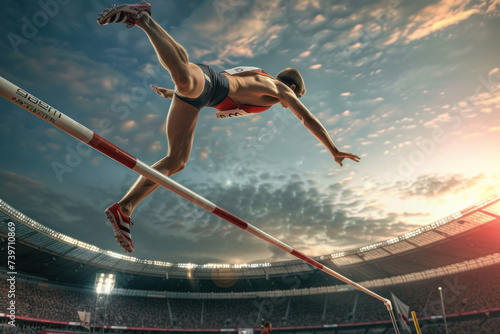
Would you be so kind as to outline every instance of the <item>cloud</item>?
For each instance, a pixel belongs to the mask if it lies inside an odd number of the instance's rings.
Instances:
[[[394,188],[402,199],[420,198],[426,199],[430,199],[442,197],[447,194],[454,193],[459,193],[480,183],[484,179],[484,175],[478,175],[474,177],[465,177],[459,174],[452,174],[443,176],[431,174],[418,176],[415,181],[398,181],[394,187]]]
[[[20,69],[10,69],[23,71],[29,68],[30,73],[29,80],[25,80],[21,77],[18,83],[20,85],[27,85],[32,81],[44,82],[50,77],[51,87],[59,87],[71,95],[70,97],[75,100],[79,97],[87,97],[93,99],[100,97],[108,97],[114,90],[126,87],[128,82],[127,77],[120,72],[110,68],[109,64],[103,62],[99,62],[89,57],[80,51],[69,50],[59,45],[53,41],[40,37],[35,42],[42,44],[37,49],[36,56],[28,53],[24,57],[23,63],[26,68]]]
[[[470,105],[476,106],[481,109],[484,113],[489,113],[493,110],[500,110],[500,85],[491,79],[491,74],[488,78],[490,82],[486,82],[482,77],[483,83],[486,87],[480,86],[482,90],[478,90],[474,96],[470,97],[468,101]],[[460,103],[467,105],[467,104],[464,100]]]
[[[477,6],[469,7],[470,2],[459,0],[442,0],[439,3],[427,6],[418,13],[409,17],[410,22],[407,26],[404,34],[403,35],[406,39],[406,41],[414,41],[426,37],[432,33],[443,29],[467,19],[471,16],[480,12],[480,10]]]
[[[178,39],[191,42],[187,47],[189,53],[201,57],[201,61],[214,65],[233,64],[237,58],[252,58],[260,54],[265,54],[279,45],[288,26],[282,6],[282,2],[278,1],[272,2],[257,1],[250,3],[243,2],[217,9],[217,3],[207,2],[197,8],[173,33]],[[206,15],[215,11],[221,15]],[[213,36],[217,36],[216,40]]]
[[[136,121],[132,120],[128,120],[121,124],[121,128],[124,130],[129,130],[137,126],[137,125]]]
[[[366,243],[384,240],[388,237],[403,233],[414,226],[401,221],[396,213],[385,213],[377,204],[368,205],[349,189],[347,184],[334,184],[330,187],[325,188],[317,181],[295,174],[288,176],[266,172],[257,174],[253,177],[249,175],[247,180],[214,183],[210,182],[193,183],[186,180],[181,182],[186,186],[209,198],[213,202],[258,227],[310,255],[328,254],[336,250],[365,245]],[[152,234],[158,235],[169,240],[170,256],[177,259],[185,248],[179,245],[184,243],[198,245],[190,250],[189,257],[196,257],[202,262],[208,259],[208,254],[213,258],[224,258],[226,262],[276,261],[290,258],[284,253],[271,251],[261,240],[249,235],[214,216],[209,214],[180,198],[166,194],[162,190],[162,195],[158,194],[138,209],[135,218]],[[236,243],[240,246],[232,249],[230,254],[225,253],[228,247]],[[341,192],[342,201],[336,200]],[[145,242],[141,237],[138,242]]]
[[[452,121],[452,118],[450,114],[448,113],[443,113],[441,114],[440,114],[436,117],[424,123],[424,126],[428,128],[438,128],[444,124],[449,123]]]
[[[396,28],[390,36],[382,43],[387,46],[392,44],[403,38],[406,44],[411,42],[422,39],[434,33],[445,29],[462,22],[477,14],[488,14],[495,10],[496,4],[489,4],[486,2],[482,2],[475,4],[471,1],[453,0],[442,0],[435,3],[431,4],[423,8],[416,13],[409,16],[408,22],[404,28]]]
[[[15,208],[33,219],[50,228],[89,243],[102,246],[111,244],[112,238],[111,226],[107,226],[106,220],[103,214],[104,208],[96,208],[88,199],[101,199],[104,206],[108,204],[111,191],[104,189],[85,188],[79,190],[81,197],[70,196],[66,193],[55,190],[40,181],[11,172],[0,171],[0,197]],[[95,233],[96,230],[106,230],[109,234]]]
[[[384,98],[380,97],[375,97],[377,98],[373,98],[361,99],[352,101],[350,100],[346,102],[346,105],[357,108],[370,107],[371,107],[384,101]]]
[[[320,14],[316,15],[312,22],[314,24],[322,22],[326,20],[324,16]]]
[[[379,36],[383,36],[398,14],[392,4],[385,5],[380,2],[371,5],[355,6],[339,5],[329,6],[317,3],[322,12],[318,14],[318,7],[312,3],[277,1],[270,2],[260,0],[252,2],[237,2],[223,8],[219,15],[209,15],[217,5],[212,3],[205,3],[171,33],[180,41],[191,41],[186,46],[189,54],[194,55],[198,61],[222,67],[241,62],[247,59],[273,53],[293,51],[296,56],[293,62],[305,62],[303,66],[320,66],[335,71],[340,66],[356,59],[366,47],[374,42]],[[383,54],[376,51],[372,57],[370,50],[357,65],[361,66],[379,58]],[[380,20],[389,14],[392,20]],[[337,49],[332,58],[332,50]],[[283,49],[283,45],[287,45],[287,49]],[[304,45],[309,45],[306,51]],[[292,42],[290,36],[294,37]]]

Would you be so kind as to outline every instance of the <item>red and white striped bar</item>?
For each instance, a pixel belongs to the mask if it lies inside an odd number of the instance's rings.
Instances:
[[[6,99],[30,112],[45,121],[97,150],[120,163],[128,168],[166,188],[178,195],[214,214],[234,225],[250,233],[322,271],[371,296],[383,302],[392,315],[392,306],[390,300],[384,298],[325,266],[265,232],[223,209],[218,207],[213,203],[164,175],[108,141],[46,103],[1,77],[0,78],[0,95]]]

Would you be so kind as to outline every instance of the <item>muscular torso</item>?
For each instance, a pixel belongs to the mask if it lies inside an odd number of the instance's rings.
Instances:
[[[262,75],[251,73],[244,73],[236,75],[232,75],[221,73],[227,77],[229,84],[229,92],[228,96],[236,103],[242,105],[271,106],[279,102],[279,99],[275,97],[279,94],[275,83],[276,79]]]

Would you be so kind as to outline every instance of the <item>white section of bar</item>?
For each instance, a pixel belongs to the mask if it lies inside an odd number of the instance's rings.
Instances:
[[[248,226],[246,230],[247,231],[252,234],[264,240],[278,248],[288,253],[290,253],[293,251],[293,247],[292,247],[272,236],[258,228],[248,223]]]
[[[132,169],[136,172],[164,187],[178,195],[195,204],[210,212],[214,212],[216,205],[205,198],[185,187],[163,174],[141,161],[137,160],[136,166]]]
[[[25,109],[36,116],[81,141],[87,143],[93,138],[93,131],[82,125],[41,100],[23,90],[9,81],[0,76],[0,95],[15,104]]]

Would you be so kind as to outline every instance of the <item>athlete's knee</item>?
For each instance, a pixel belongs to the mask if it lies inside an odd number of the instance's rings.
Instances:
[[[178,173],[180,172],[186,167],[187,163],[187,159],[176,159],[171,168],[173,173]]]
[[[176,86],[176,90],[180,95],[192,98],[196,97],[200,94],[199,90],[202,89],[203,81],[203,74],[200,68],[193,64],[189,63],[185,66],[179,66],[176,71],[175,75],[173,75],[173,80]]]
[[[172,175],[177,173],[181,171],[185,168],[188,159],[184,159],[183,157],[179,156],[175,156],[169,155],[163,159],[157,167],[157,169],[161,172],[165,174]]]
[[[174,81],[176,88],[177,91],[180,95],[189,97],[190,94],[193,90],[195,86],[194,78],[190,75],[185,73],[181,75],[175,80]]]

